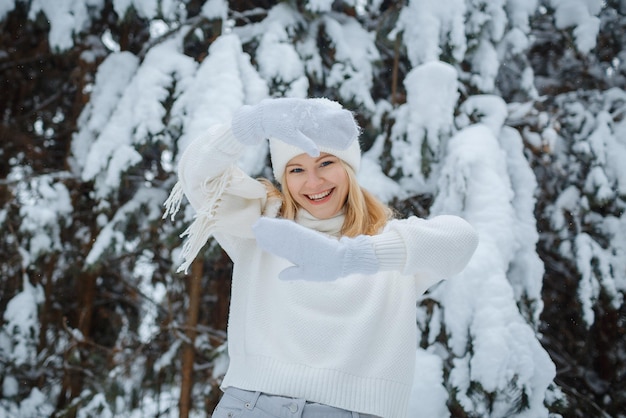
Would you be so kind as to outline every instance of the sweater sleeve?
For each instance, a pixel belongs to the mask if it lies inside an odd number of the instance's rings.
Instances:
[[[390,222],[383,233],[373,237],[373,245],[382,270],[398,270],[407,275],[415,275],[418,280],[418,285],[422,291],[445,278],[452,276],[460,272],[468,263],[478,244],[478,236],[475,230],[468,222],[457,216],[443,215],[428,219],[413,217],[402,220],[395,220]]]
[[[178,165],[178,175],[180,183],[186,196],[194,209],[199,210],[205,201],[205,191],[210,183],[221,178],[227,171],[236,162],[243,152],[244,146],[232,136],[231,131],[227,125],[213,125],[206,134],[196,138],[189,144],[183,153]]]
[[[187,198],[195,211],[194,221],[182,235],[186,239],[181,252],[183,262],[177,271],[186,271],[193,260],[210,237],[218,232],[227,247],[232,247],[233,239],[253,237],[251,227],[261,214],[267,200],[266,190],[262,184],[246,175],[236,164],[245,147],[234,138],[229,125],[215,125],[208,130],[206,134],[193,140],[184,151],[178,165],[178,182],[165,204],[167,208],[164,217],[169,214],[173,216],[178,210],[183,193]]]

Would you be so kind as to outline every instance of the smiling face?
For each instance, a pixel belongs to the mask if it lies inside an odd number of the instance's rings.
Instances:
[[[323,152],[319,157],[312,157],[307,154],[301,154],[291,159],[287,164],[285,171],[285,182],[289,192],[297,204],[306,210],[317,219],[328,219],[333,217],[341,211],[346,201],[349,188],[349,182],[347,173],[338,157]]]

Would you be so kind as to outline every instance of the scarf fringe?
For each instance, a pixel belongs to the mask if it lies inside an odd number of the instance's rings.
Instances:
[[[177,273],[184,272],[186,275],[191,264],[195,258],[212,234],[215,224],[215,220],[205,214],[197,214],[194,222],[179,236],[182,238],[186,238],[181,251],[181,258],[183,261],[176,271]]]
[[[180,209],[184,193],[182,185],[179,180],[174,186],[168,197],[164,203],[166,209],[161,219],[166,219],[169,215],[172,221],[174,221],[174,218]]]
[[[184,232],[179,236],[186,239],[182,247],[180,257],[183,261],[176,271],[187,273],[191,264],[214,231],[216,222],[215,215],[222,197],[225,191],[230,184],[233,174],[233,168],[231,167],[218,177],[204,183],[203,191],[208,200],[196,214],[194,220]],[[183,187],[180,181],[177,182],[165,203],[166,210],[163,219],[170,215],[172,220],[180,208],[183,195]]]

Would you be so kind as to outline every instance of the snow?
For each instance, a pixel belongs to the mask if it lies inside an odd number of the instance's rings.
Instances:
[[[372,111],[375,105],[370,92],[373,85],[373,73],[372,63],[380,59],[379,53],[374,43],[375,39],[375,33],[365,31],[359,23],[354,18],[345,18],[341,19],[328,16],[324,16],[322,23],[328,36],[331,40],[331,44],[335,49],[335,57],[337,62],[332,65],[326,84],[330,87],[337,87],[340,95],[345,101],[360,104]]]
[[[0,21],[4,20],[7,14],[15,8],[15,0],[0,0]]]
[[[88,266],[94,264],[98,263],[104,253],[112,248],[114,253],[120,253],[130,249],[125,247],[127,241],[123,232],[123,225],[136,213],[142,210],[146,210],[147,214],[147,220],[155,220],[161,218],[160,205],[156,202],[161,202],[165,200],[166,196],[164,191],[150,188],[145,188],[138,191],[129,202],[125,204],[118,210],[110,221],[105,224],[97,236],[90,251],[87,256],[85,261]]]
[[[527,34],[530,30],[530,16],[537,10],[538,0],[508,0],[505,7],[507,11],[507,16],[510,23],[513,28],[517,28]]]
[[[3,315],[3,325],[0,329],[0,352],[3,358],[7,359],[18,367],[24,365],[34,365],[37,357],[37,347],[39,335],[38,305],[43,302],[43,289],[38,286],[33,286],[30,282],[28,276],[23,276],[23,290],[12,298],[8,303]]]
[[[139,278],[139,282],[138,289],[147,301],[143,305],[143,311],[142,320],[139,327],[138,334],[139,339],[143,344],[149,344],[152,338],[159,330],[157,322],[158,312],[158,308],[166,298],[167,290],[164,284],[159,282],[152,284],[152,278],[156,267],[154,263],[154,254],[145,250],[134,268],[133,274]]]
[[[104,1],[100,0],[90,0],[86,2],[77,2],[73,0],[56,0],[52,2],[45,0],[33,0],[30,6],[29,15],[29,19],[34,20],[38,13],[43,13],[47,18],[50,25],[49,40],[52,49],[65,50],[71,48],[74,44],[72,36],[79,33],[89,25],[90,19],[88,7],[93,8],[92,12],[97,14],[104,6]]]
[[[84,408],[81,408],[77,415],[77,418],[87,418],[92,416],[93,411],[98,411],[98,416],[104,418],[113,418],[114,416],[113,410],[111,412],[110,406],[105,397],[103,393],[98,393],[93,396],[87,403]]]
[[[319,12],[330,11],[332,6],[333,0],[312,0],[307,2],[306,7],[309,10],[313,12]]]
[[[226,123],[230,120],[232,112],[244,104],[254,104],[269,96],[267,85],[251,64],[249,56],[243,53],[240,40],[236,35],[223,35],[210,46],[208,56],[193,75],[180,83],[186,86],[172,107],[172,119],[185,128],[177,143],[181,152],[195,138],[203,134],[208,127],[216,123]],[[241,161],[242,169],[251,174],[260,172],[264,163],[268,144],[262,144],[257,147],[249,147]]]
[[[51,416],[55,412],[53,406],[48,401],[46,395],[37,388],[33,388],[27,398],[23,399],[20,403],[20,416],[26,418],[34,418],[44,416]]]
[[[419,348],[416,352],[416,360],[415,367],[416,371],[408,411],[411,418],[442,418],[451,417],[446,404],[448,397],[448,392],[443,384],[442,367],[442,361],[440,357],[427,351]]]
[[[418,308],[417,320],[430,346],[416,351],[416,372],[410,407],[411,417],[447,417],[450,396],[478,416],[510,417],[512,407],[526,397],[529,409],[515,416],[548,417],[544,401],[555,376],[555,366],[537,340],[544,269],[535,247],[539,239],[534,212],[537,182],[524,154],[524,144],[518,131],[507,126],[507,119],[523,118],[534,103],[508,105],[496,93],[496,80],[503,61],[530,48],[529,21],[540,2],[536,0],[465,1],[461,0],[414,0],[402,8],[389,40],[400,36],[407,51],[406,101],[396,105],[372,99],[375,74],[374,63],[381,59],[375,41],[376,33],[354,18],[333,12],[305,18],[285,2],[277,4],[262,21],[227,31],[212,42],[201,63],[182,53],[182,31],[154,45],[142,60],[129,52],[111,52],[98,68],[90,99],[82,113],[72,143],[71,171],[85,181],[95,181],[96,198],[102,201],[97,219],[100,230],[86,259],[88,266],[96,265],[108,254],[124,254],[138,245],[125,235],[125,226],[133,216],[142,216],[142,222],[157,222],[167,190],[144,186],[114,212],[107,212],[107,199],[118,193],[127,172],[143,161],[141,146],[156,143],[167,149],[165,168],[172,171],[186,145],[215,122],[226,122],[241,104],[253,104],[273,94],[304,98],[309,90],[309,77],[321,79],[343,100],[372,113],[379,129],[382,113],[393,120],[390,139],[381,133],[363,159],[359,179],[364,187],[386,202],[429,193],[435,198],[430,214],[457,214],[468,220],[478,231],[481,243],[465,271],[432,289],[427,296],[437,302],[432,315]],[[552,128],[527,137],[539,149],[543,143],[555,154],[558,146],[574,148],[578,156],[595,162],[582,190],[572,185],[561,192],[547,213],[553,228],[567,234],[570,213],[578,220],[594,201],[609,202],[626,193],[626,122],[611,115],[609,105],[595,117],[579,103],[564,104],[563,130],[576,132],[572,144],[559,143],[561,133]],[[571,241],[564,234],[559,251],[575,260],[581,277],[578,293],[586,325],[594,324],[594,307],[603,290],[615,308],[622,305],[626,278],[613,272],[626,270],[626,218],[607,217],[594,224],[611,242],[602,246],[588,233],[580,233]],[[22,232],[29,234],[28,248],[20,248],[26,267],[49,250],[62,251],[59,225],[70,221],[73,208],[66,186],[50,176],[33,179],[19,194]],[[8,302],[0,335],[0,352],[17,365],[34,365],[39,326],[38,309],[44,293],[25,276],[23,290]],[[83,2],[34,0],[30,6],[30,19],[40,12],[50,21],[50,45],[61,50],[71,48],[74,36],[90,23],[91,15],[104,7],[101,0]],[[602,0],[552,0],[557,28],[572,30],[578,51],[584,54],[595,48]],[[131,274],[147,301],[141,305],[140,342],[148,344],[157,332],[157,307],[167,301],[165,284],[152,282],[158,255],[143,251]],[[177,1],[113,0],[113,8],[121,18],[132,5],[140,17],[153,21],[154,37],[164,33],[174,17],[183,15]],[[251,176],[266,172],[267,143],[249,148],[239,163]],[[114,409],[101,394],[84,393],[85,406],[79,417],[97,409],[100,416],[113,416],[126,405],[120,399]],[[178,403],[176,386],[171,392],[144,398],[144,411],[162,411],[163,405]],[[18,408],[46,413],[49,406],[38,389],[33,389]],[[226,0],[210,0],[202,7],[202,16],[225,19],[229,12]],[[326,69],[316,40],[323,28],[335,53],[335,62]],[[182,342],[177,339],[153,366],[155,373],[172,366]],[[2,385],[3,397],[17,397],[18,381],[7,374]],[[225,371],[229,359],[221,346],[212,371],[216,378]],[[308,11],[330,11],[332,0],[306,1]],[[472,74],[464,74],[460,68],[440,61],[445,51],[456,64],[468,59]],[[384,169],[380,160],[385,146],[391,146],[394,167]],[[458,89],[466,77],[483,94],[469,94]],[[13,0],[0,0],[0,20],[16,6]],[[531,93],[533,72],[524,72],[522,85]],[[607,92],[614,102],[625,99],[622,89]],[[244,44],[258,42],[255,57],[244,51]],[[492,411],[487,411],[481,396],[493,398]],[[9,177],[22,181],[26,176],[16,168]],[[472,396],[478,385],[484,392]]]
[[[381,169],[375,158],[375,154],[370,153],[363,156],[360,170],[358,174],[358,180],[362,187],[371,192],[378,198],[385,202],[390,202],[394,198],[402,195],[402,192],[398,184],[384,174]]]
[[[495,81],[500,65],[497,52],[492,43],[485,40],[480,42],[476,52],[472,59],[472,66],[475,70],[475,74],[472,75],[471,80],[472,84],[476,86],[480,90],[486,92],[493,92],[495,87]]]
[[[28,251],[29,257],[35,258],[52,250],[62,250],[61,237],[61,225],[70,223],[73,209],[69,192],[66,186],[48,175],[44,175],[30,180],[29,189],[24,191],[20,198],[23,204],[20,208],[21,221],[19,229],[30,237]],[[28,261],[24,265],[29,265]]]
[[[459,62],[463,60],[467,48],[465,37],[464,25],[466,8],[466,2],[462,0],[446,0],[440,1],[414,0],[401,10],[397,25],[396,30],[403,33],[403,40],[407,48],[407,54],[413,68],[426,62],[439,60],[442,50],[441,40],[445,40],[444,44],[449,43],[453,58]],[[397,35],[395,31],[389,35],[393,39]]]
[[[539,317],[543,310],[543,300],[541,294],[544,272],[543,263],[536,251],[536,246],[539,240],[534,211],[536,200],[534,196],[538,185],[533,172],[523,154],[524,150],[521,135],[511,127],[506,127],[501,130],[500,144],[506,155],[507,169],[514,194],[511,203],[515,212],[515,221],[513,227],[513,232],[515,237],[516,255],[511,261],[507,275],[513,289],[518,306],[524,306],[524,300],[531,304],[530,311],[526,313],[528,322],[535,327],[539,325]]]
[[[228,2],[225,0],[209,0],[202,6],[201,13],[202,15],[210,19],[226,19],[228,12]]]
[[[611,300],[612,304],[615,309],[619,309],[623,302],[623,296],[620,292],[624,287],[624,279],[615,281],[612,272],[614,268],[613,263],[616,261],[623,266],[624,262],[618,259],[593,239],[589,234],[583,233],[577,235],[574,241],[577,267],[581,275],[578,289],[579,299],[582,304],[583,319],[588,326],[593,325],[595,318],[594,306],[600,295],[601,288]],[[623,249],[623,243],[621,243],[621,249]]]
[[[623,304],[623,284],[625,280],[623,272],[623,238],[619,233],[623,220],[610,216],[603,218],[591,208],[599,206],[608,207],[614,204],[622,193],[625,175],[624,161],[626,150],[620,136],[621,132],[619,124],[615,124],[607,109],[614,108],[619,114],[624,93],[610,90],[595,114],[581,102],[577,102],[567,99],[563,105],[564,113],[561,119],[563,126],[567,131],[564,137],[557,136],[559,146],[557,150],[562,151],[570,147],[573,152],[572,157],[565,159],[561,153],[556,154],[563,168],[577,177],[584,173],[579,184],[574,183],[564,189],[553,204],[547,208],[546,213],[555,229],[561,231],[559,237],[561,241],[558,249],[561,255],[575,264],[580,276],[577,293],[585,326],[592,326],[596,319],[594,310],[602,294],[614,308]],[[596,231],[601,231],[605,235],[598,240]],[[607,229],[607,224],[611,224],[613,229]]]
[[[159,0],[113,0],[113,7],[115,11],[120,18],[123,18],[127,12],[127,10],[131,7],[136,11],[139,16],[144,18],[151,19],[157,16],[159,9]]]
[[[450,337],[450,345],[457,358],[462,359],[468,357],[467,346],[473,347],[471,359],[457,362],[452,372],[462,403],[472,404],[472,399],[466,398],[471,380],[477,382],[487,391],[496,391],[503,397],[496,400],[496,408],[493,416],[506,416],[508,407],[524,393],[533,405],[534,416],[547,416],[542,397],[555,375],[555,368],[547,354],[533,336],[535,331],[523,318],[515,303],[515,292],[506,275],[518,252],[520,232],[519,218],[532,216],[528,211],[532,207],[513,204],[516,193],[506,164],[513,161],[514,155],[507,158],[491,128],[478,124],[463,129],[450,140],[448,154],[441,174],[439,187],[442,192],[437,197],[432,208],[432,214],[449,213],[459,214],[470,222],[478,230],[480,241],[476,253],[464,271],[436,289],[435,296],[443,305],[445,326]],[[534,257],[535,267],[529,269],[532,281],[541,281],[541,275]],[[510,388],[512,376],[516,376],[513,394],[505,395]],[[533,225],[526,224],[523,226],[533,238]]]
[[[213,378],[217,379],[225,375],[228,368],[229,362],[230,361],[227,350],[227,344],[225,343],[218,347],[217,347],[216,351],[218,354],[214,361],[214,366],[212,376]]]
[[[432,61],[414,68],[405,79],[405,86],[407,90],[407,100],[409,108],[409,119],[408,134],[411,142],[416,142],[422,137],[426,139],[426,144],[429,149],[433,150],[440,145],[440,138],[444,138],[450,134],[450,129],[453,120],[454,108],[459,96],[456,70],[448,64],[438,61]]]
[[[2,383],[2,396],[5,398],[11,398],[15,397],[18,393],[19,383],[14,377],[9,375],[5,377]]]
[[[499,59],[503,59],[505,53],[507,54],[516,55],[524,53],[528,48],[530,44],[530,41],[525,33],[521,30],[517,28],[513,28],[506,34],[500,46],[499,51],[502,50],[502,52],[499,52]]]
[[[583,53],[587,53],[596,46],[596,40],[600,27],[600,20],[597,16],[602,8],[603,0],[551,0],[551,4],[555,9],[555,16],[556,26],[561,29],[573,27],[574,36],[578,50]]]
[[[626,271],[626,220],[624,217],[620,218],[610,216],[605,218],[601,228],[611,239],[611,246],[614,250],[612,254],[607,251],[607,255],[611,261],[614,270],[624,272]],[[626,289],[626,275],[618,275],[614,278],[615,282],[614,286],[617,290],[623,293]],[[615,299],[614,305],[621,305],[623,302],[623,295],[618,297],[622,299]]]
[[[134,147],[147,141],[167,140],[163,133],[166,110],[163,106],[175,81],[180,79],[182,84],[196,68],[192,59],[180,53],[180,40],[174,37],[151,48],[140,67],[136,67],[137,60],[127,53],[115,54],[111,65],[117,70],[107,72],[99,71],[97,77],[103,78],[105,87],[111,84],[113,95],[104,89],[94,89],[94,106],[86,107],[81,116],[81,123],[88,125],[88,131],[78,133],[78,144],[74,152],[86,153],[85,163],[82,167],[82,179],[87,180],[95,180],[102,186],[97,188],[99,198],[105,198],[119,185],[121,174],[129,168],[140,162],[142,158]],[[120,66],[121,72],[119,78],[116,64]],[[103,125],[103,118],[109,121]]]
[[[604,186],[610,188],[612,191],[604,191],[604,199],[612,197],[616,194],[626,195],[626,165],[623,164],[626,158],[626,147],[624,146],[623,139],[618,130],[615,129],[612,117],[606,112],[601,112],[596,118],[597,129],[589,137],[592,149],[597,159],[599,164],[606,165],[607,172],[603,174],[607,177]]]
[[[268,23],[265,31],[260,40],[257,59],[259,67],[259,73],[266,80],[275,80],[280,83],[289,84],[291,83],[302,84],[302,89],[296,93],[286,94],[289,96],[304,97],[308,88],[308,83],[305,76],[303,64],[300,60],[297,52],[291,42],[287,30],[280,21],[276,20]]]
[[[509,281],[513,287],[516,301],[520,302],[525,298],[533,303],[534,309],[528,313],[528,320],[533,324],[538,324],[543,305],[541,297],[541,290],[544,270],[543,265],[536,252],[535,246],[539,239],[535,223],[534,211],[535,201],[534,194],[537,187],[537,181],[523,153],[523,145],[521,136],[517,131],[505,125],[508,114],[507,104],[499,96],[491,95],[475,95],[468,98],[460,107],[461,114],[457,118],[457,126],[466,127],[470,120],[477,120],[490,129],[491,134],[498,138],[499,146],[506,156],[505,160],[507,173],[513,194],[510,200],[511,207],[516,215],[512,225],[514,239],[511,243],[516,256],[511,259],[507,274]]]
[[[137,69],[139,61],[136,56],[128,52],[110,54],[98,68],[93,89],[90,100],[79,117],[78,123],[83,127],[74,137],[72,148],[75,164],[80,164],[75,169],[83,169],[92,144],[96,138],[106,127],[118,104],[119,99],[123,94],[126,86]]]
[[[445,149],[446,138],[451,135],[454,111],[458,96],[457,72],[451,65],[437,61],[432,61],[414,68],[407,75],[404,82],[407,93],[407,104],[399,107],[395,112],[397,121],[392,130],[392,154],[395,166],[392,175],[403,174],[399,183],[404,192],[409,195],[419,192],[432,192],[434,186],[428,178],[433,178],[431,171],[435,169]]]
[[[474,298],[470,299],[461,296],[472,289],[472,293],[477,295],[476,288],[483,287],[486,279],[483,272],[492,272],[503,280],[508,262],[514,254],[512,246],[514,241],[512,231],[514,211],[510,204],[513,194],[508,178],[504,155],[491,131],[485,126],[477,125],[463,129],[450,140],[448,156],[440,177],[439,188],[442,192],[438,196],[431,209],[433,214],[445,213],[462,215],[478,230],[480,242],[475,255],[463,274],[471,279],[450,281],[443,296],[446,301],[446,310],[447,322],[454,328],[449,331],[452,337],[451,346],[456,354],[462,354],[467,344],[467,334],[458,331],[468,326],[473,317],[474,304],[480,302]],[[497,288],[492,289],[494,298],[500,297],[499,291],[507,291],[504,285],[499,283]]]

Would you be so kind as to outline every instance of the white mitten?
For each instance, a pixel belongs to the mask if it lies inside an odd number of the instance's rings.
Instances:
[[[319,156],[319,147],[327,147],[342,150],[348,148],[359,135],[359,129],[350,111],[343,108],[339,103],[323,98],[274,98],[264,100],[253,106],[247,105],[243,106],[234,113],[231,126],[234,136],[241,142],[247,145],[254,145],[265,139],[275,138],[301,149],[312,156]]]
[[[352,238],[345,237],[337,240],[288,220],[262,217],[254,224],[253,229],[259,246],[266,251],[290,261],[295,266],[287,268],[281,272],[279,278],[283,280],[291,280],[330,281],[353,273],[370,274],[376,273],[379,269],[379,264],[370,237],[363,235]]]

